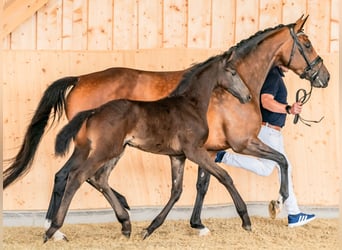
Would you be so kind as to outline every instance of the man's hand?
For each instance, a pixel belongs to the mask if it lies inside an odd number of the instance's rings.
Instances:
[[[302,109],[302,103],[300,102],[296,102],[292,104],[290,111],[290,113],[294,115],[299,114],[301,113]]]

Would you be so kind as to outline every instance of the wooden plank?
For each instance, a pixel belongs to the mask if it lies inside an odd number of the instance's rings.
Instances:
[[[63,19],[62,40],[62,44],[63,50],[87,50],[87,29],[88,7],[88,0],[63,0]]]
[[[259,29],[262,30],[266,28],[273,27],[281,23],[282,23],[282,1],[280,0],[260,0],[259,23]]]
[[[7,4],[3,11],[2,20],[3,18],[2,25],[2,30],[1,32],[0,39],[2,39],[11,32],[23,22],[29,18],[38,10],[48,2],[48,0],[13,0]]]
[[[186,47],[187,41],[187,0],[165,0],[163,8],[163,48],[178,47]]]
[[[137,36],[138,28],[137,30],[138,24],[138,5],[136,0],[128,0],[124,1],[114,1],[114,10],[113,41],[113,49],[117,50],[118,49],[138,49],[138,40]]]
[[[44,6],[41,10],[37,12],[37,49],[48,49],[52,50],[57,49],[62,49],[62,8],[63,0],[54,0],[56,1],[51,1]]]
[[[338,52],[339,50],[339,33],[340,29],[339,25],[340,19],[340,1],[338,0],[331,0],[331,16],[330,21],[331,21],[330,40],[330,52]]]
[[[303,15],[305,15],[309,14],[307,8],[307,0],[285,0],[287,1],[283,1],[283,5],[282,12],[283,18],[282,23],[286,24],[293,23],[299,18]]]
[[[19,26],[11,33],[11,49],[21,49],[25,50],[32,49],[36,49],[36,14],[30,18],[25,21]]]
[[[325,17],[330,17],[330,13],[331,9],[330,0],[328,5],[325,1],[314,0],[310,0],[312,1],[308,1],[308,12],[310,15],[306,25],[306,30],[310,37],[312,43],[316,49],[317,53],[322,53],[329,52],[330,48],[330,18]]]
[[[188,0],[188,39],[187,43],[189,48],[211,48],[211,20],[212,10],[211,1],[204,1]]]
[[[93,0],[88,2],[89,6],[88,17],[88,50],[112,50],[112,43],[113,21],[113,0]]]
[[[138,2],[138,49],[158,48],[162,47],[163,34],[162,33],[162,4],[160,0],[142,0]]]
[[[236,19],[235,12],[235,1],[217,0],[212,0],[212,12],[211,43],[211,47],[214,48],[227,49],[234,45],[235,45],[235,32],[236,28],[235,19]]]
[[[241,41],[242,39],[246,39],[252,35],[254,35],[259,29],[259,22],[258,24],[259,16],[259,1],[257,0],[237,0],[236,3],[236,32],[235,37],[237,42]]]

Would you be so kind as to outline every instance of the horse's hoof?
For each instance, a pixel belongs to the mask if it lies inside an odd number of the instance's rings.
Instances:
[[[144,240],[150,235],[147,229],[144,229],[142,233],[143,240]]]
[[[43,240],[44,245],[49,239],[47,235],[45,234],[44,233]]]
[[[210,234],[210,230],[206,227],[199,229],[199,236],[205,236]]]
[[[280,213],[281,209],[281,202],[279,201],[271,200],[268,207],[269,213],[269,215],[271,219],[275,219],[278,214]]]
[[[64,235],[63,238],[64,241],[69,242],[68,238]]]

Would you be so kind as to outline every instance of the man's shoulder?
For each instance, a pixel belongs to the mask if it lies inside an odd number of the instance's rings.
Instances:
[[[276,66],[277,67],[274,67],[270,70],[268,75],[275,77],[282,77],[283,75],[283,74],[280,68]]]

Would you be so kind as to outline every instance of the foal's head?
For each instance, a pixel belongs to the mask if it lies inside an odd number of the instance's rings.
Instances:
[[[234,68],[234,66],[230,63],[231,51],[233,50],[229,50],[222,55],[222,59],[219,62],[219,69],[217,77],[218,86],[220,86],[227,90],[233,95],[238,98],[241,103],[246,103],[250,101],[252,97],[247,87],[244,82],[240,77],[240,76]]]
[[[234,68],[234,66],[230,63],[232,52],[232,48],[230,50],[220,55],[214,56],[201,63],[196,64],[189,69],[183,76],[183,78],[178,85],[175,90],[172,91],[169,96],[170,97],[178,96],[191,93],[193,96],[196,84],[196,90],[198,91],[207,92],[202,90],[206,89],[212,91],[216,87],[221,87],[229,92],[235,96],[242,103],[248,103],[251,99],[251,95],[250,91]],[[202,87],[197,86],[201,85]]]

